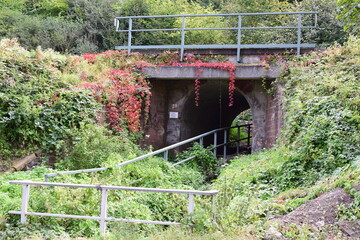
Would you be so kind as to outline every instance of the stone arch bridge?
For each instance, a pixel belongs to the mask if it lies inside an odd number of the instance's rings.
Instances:
[[[276,85],[274,94],[268,94],[267,89],[279,75],[279,68],[273,67],[265,67],[260,64],[260,54],[283,53],[290,50],[299,54],[315,47],[315,44],[303,43],[302,34],[317,27],[317,12],[286,12],[282,13],[244,13],[222,14],[174,15],[144,16],[126,16],[114,18],[114,24],[117,32],[123,35],[123,45],[114,48],[130,51],[150,52],[156,49],[178,49],[181,61],[186,51],[194,54],[223,55],[227,56],[230,61],[243,64],[237,66],[235,77],[236,87],[234,97],[234,105],[229,108],[227,85],[229,78],[229,72],[205,68],[201,77],[200,99],[198,108],[194,103],[194,81],[197,77],[196,67],[149,67],[144,70],[152,83],[152,100],[150,112],[150,123],[148,128],[145,132],[146,136],[144,143],[153,146],[157,149],[214,129],[230,126],[236,116],[244,110],[251,109],[253,121],[252,136],[252,152],[271,147],[274,143],[282,125],[281,94],[281,87]],[[208,44],[201,44],[201,39],[197,42],[192,42],[187,39],[193,31],[223,31],[227,34],[231,33],[233,38],[226,43]],[[143,45],[137,41],[139,34],[146,32],[176,33],[178,38],[172,40],[171,45],[154,42]],[[232,18],[232,24],[217,26],[212,25],[199,27],[192,25],[192,22],[199,18],[214,19],[221,23]],[[178,25],[170,27],[150,26],[142,26],[141,21],[153,22],[154,18],[159,22],[167,20],[180,23],[182,27]],[[255,32],[270,31],[274,34],[267,40],[260,37],[251,41],[245,37]],[[278,35],[286,39],[272,39]],[[288,31],[288,35],[282,36],[283,30]],[[270,38],[275,42],[269,43]],[[260,21],[260,25],[250,23],[256,23]]]
[[[267,67],[260,63],[260,55],[251,55],[243,58],[244,64],[238,65],[235,71],[235,80],[234,105],[229,108],[228,90],[229,72],[210,68],[204,68],[201,77],[200,97],[199,106],[195,106],[195,90],[194,81],[197,77],[197,68],[190,66],[175,66],[147,67],[144,72],[148,77],[152,86],[152,94],[149,123],[145,133],[144,145],[151,145],[156,149],[170,145],[202,133],[218,128],[230,126],[236,116],[247,109],[251,110],[253,122],[252,135],[252,152],[273,146],[282,124],[282,99],[280,86],[276,85],[272,93],[269,93],[269,88],[279,75],[280,67],[275,66]]]

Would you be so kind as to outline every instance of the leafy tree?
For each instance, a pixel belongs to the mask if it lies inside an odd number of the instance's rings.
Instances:
[[[360,2],[357,0],[339,0],[337,1],[340,12],[340,14],[338,17],[346,22],[346,24],[344,28],[346,30],[353,30],[354,34],[359,34],[360,18]]]
[[[63,52],[78,53],[82,52],[84,50],[92,50],[95,48],[89,49],[80,49],[85,47],[83,36],[84,32],[82,27],[79,23],[71,22],[61,18],[53,17],[40,18],[36,16],[25,15],[21,13],[12,11],[6,11],[0,18],[0,37],[17,38],[23,46],[29,49],[33,49],[40,45],[44,48],[51,48],[57,51]]]
[[[304,1],[295,4],[293,10],[294,11],[314,11],[318,12],[318,23],[316,29],[312,29],[303,33],[304,38],[308,42],[313,42],[322,45],[328,46],[335,42],[344,43],[342,42],[346,41],[347,35],[343,28],[344,28],[344,23],[338,19],[336,17],[338,13],[336,6],[336,0],[302,0]]]

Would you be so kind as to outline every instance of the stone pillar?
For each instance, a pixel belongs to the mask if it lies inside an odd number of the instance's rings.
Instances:
[[[145,139],[144,141],[146,145],[150,145],[157,149],[163,147],[165,141],[167,128],[168,114],[168,95],[166,83],[165,81],[156,81],[154,80],[150,82],[152,86],[151,90],[152,94],[151,99],[151,104],[150,108],[149,121],[147,125],[147,129],[145,131]]]

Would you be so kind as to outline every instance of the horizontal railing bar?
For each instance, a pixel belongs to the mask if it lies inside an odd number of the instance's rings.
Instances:
[[[104,167],[104,168],[85,169],[79,170],[75,170],[63,172],[57,173],[52,173],[44,174],[44,176],[49,177],[57,176],[67,174],[75,174],[79,173],[94,172],[106,170],[110,169],[108,167]]]
[[[168,189],[150,188],[131,187],[115,186],[106,186],[98,184],[98,185],[75,184],[61,183],[38,182],[26,181],[9,181],[10,184],[26,185],[39,186],[44,186],[63,187],[84,188],[97,189],[118,190],[129,191],[150,192],[170,193],[185,194],[209,195],[215,195],[219,192],[216,190],[203,191],[191,190]]]
[[[187,158],[172,165],[170,166],[173,167],[174,167],[188,161],[193,159],[197,156],[192,156],[188,158]]]
[[[299,44],[301,45],[295,44],[243,44],[239,45],[233,44],[229,44],[231,45],[183,45],[185,46],[177,45],[159,45],[143,46],[133,45],[129,47],[130,46],[117,46],[114,48],[118,50],[121,49],[174,49],[179,49],[182,47],[186,49],[205,49],[210,48],[208,49],[226,48],[230,49],[239,47],[243,49],[264,48],[296,48],[300,46],[300,47],[305,48],[314,48],[316,44]]]
[[[25,212],[25,215],[38,216],[54,217],[63,218],[82,219],[92,220],[96,220],[100,221],[101,217],[76,215],[62,214],[42,213],[36,212]],[[180,225],[180,223],[174,222],[167,222],[159,221],[145,220],[125,219],[106,217],[105,220],[108,221],[116,221],[132,223],[156,224],[161,225]],[[22,211],[10,211],[7,213],[12,214],[16,214],[20,215]]]
[[[44,213],[34,212],[25,212],[25,215],[42,216],[53,217],[66,218],[81,219],[96,220],[100,220],[101,218],[99,217],[75,215],[61,214]],[[21,211],[10,211],[7,213],[12,214],[21,214]]]
[[[225,143],[219,144],[215,147],[215,146],[209,148],[209,150],[213,150],[214,149],[228,144],[231,143],[239,142],[243,140],[247,140],[248,138],[247,136],[246,138],[243,138],[238,140],[230,141]],[[252,136],[249,137],[250,138],[252,138]]]
[[[252,30],[271,29],[297,29],[300,27],[294,26],[283,27],[277,26],[279,27],[243,27],[239,28],[235,27],[229,28],[188,28],[180,29],[182,28],[164,29],[133,29],[130,31],[135,32],[147,32],[166,31],[180,31],[185,30],[183,31],[202,30],[247,30]],[[317,28],[314,26],[302,26],[299,28],[304,29]],[[116,32],[129,32],[129,30],[116,30]]]
[[[218,144],[217,147],[221,147],[225,145],[227,145],[227,143],[221,143],[223,144]],[[212,150],[211,148],[210,150]]]
[[[304,15],[311,14],[317,14],[317,12],[315,11],[306,11],[302,12],[280,12],[270,13],[272,12],[264,13],[241,13],[221,14],[200,14],[180,15],[165,15],[145,16],[134,16],[118,17],[114,18],[117,19],[128,19],[133,18],[131,19],[151,18],[161,18],[180,17],[206,17],[225,16],[251,16],[270,15],[293,15],[300,14]]]
[[[104,219],[107,221],[118,221],[122,222],[137,223],[151,224],[166,225],[181,225],[180,223],[174,222],[164,222],[160,221],[144,220],[139,220],[127,219],[123,219],[107,217],[107,218]]]

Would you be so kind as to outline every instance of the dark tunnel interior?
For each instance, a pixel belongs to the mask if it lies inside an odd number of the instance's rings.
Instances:
[[[182,127],[181,136],[182,140],[219,128],[225,127],[229,127],[238,114],[250,108],[249,104],[243,95],[236,89],[234,93],[234,102],[233,106],[229,107],[228,80],[202,80],[199,92],[200,93],[199,106],[195,106],[195,96],[194,92],[190,95],[185,103],[184,110],[182,114],[182,123],[185,127]],[[211,137],[204,139],[204,144],[205,146],[213,144]]]

